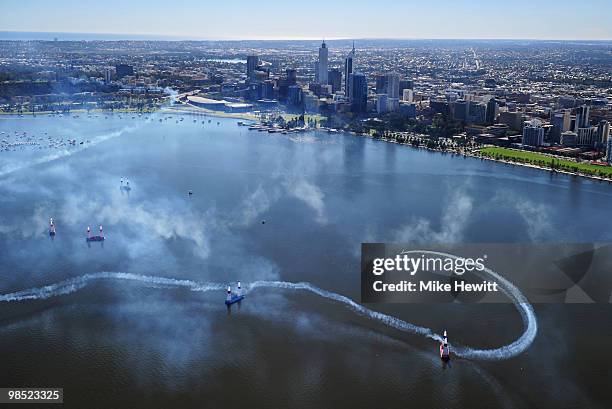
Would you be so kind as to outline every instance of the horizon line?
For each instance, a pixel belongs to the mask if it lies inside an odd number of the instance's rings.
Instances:
[[[247,41],[319,41],[322,37],[254,37],[250,38],[242,37],[225,38],[221,37],[190,37],[186,35],[178,34],[125,33],[100,32],[54,31],[0,30],[0,41],[54,41],[43,39],[3,39],[1,34],[23,34],[28,33],[32,34],[59,35],[64,34],[71,35],[102,36],[125,37],[114,40],[100,38],[64,40],[58,39],[58,41],[107,41],[130,40],[130,37],[157,37],[157,39],[151,39],[148,41],[209,41],[213,42],[226,41],[234,42]],[[612,38],[527,38],[499,37],[457,37],[453,38],[447,37],[329,37],[325,36],[326,41],[375,40],[412,40],[421,41],[434,40],[459,41],[463,40],[474,41],[542,41],[565,42],[594,41],[597,42],[611,42]],[[144,38],[139,41],[147,40]]]

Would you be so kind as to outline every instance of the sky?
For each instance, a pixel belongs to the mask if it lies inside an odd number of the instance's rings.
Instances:
[[[94,2],[67,0],[1,0],[0,31],[80,33],[116,33],[130,36],[151,35],[173,39],[293,39],[348,38],[511,39],[612,40],[612,0],[607,0],[408,0],[308,0],[302,1],[280,0],[222,0],[218,1],[198,0],[130,0],[102,0]]]

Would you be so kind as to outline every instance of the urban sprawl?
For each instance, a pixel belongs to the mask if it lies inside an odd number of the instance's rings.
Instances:
[[[252,130],[287,133],[317,128],[331,132],[345,131],[399,143],[599,178],[612,178],[612,140],[609,136],[612,117],[612,45],[607,42],[497,41],[433,40],[225,41],[0,41],[0,113],[22,115],[62,115],[101,111],[150,113],[161,109],[179,113],[234,116],[246,120]]]

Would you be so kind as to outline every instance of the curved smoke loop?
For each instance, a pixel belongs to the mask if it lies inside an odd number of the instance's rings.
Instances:
[[[107,279],[116,280],[127,280],[156,285],[186,288],[196,292],[219,291],[225,290],[226,284],[222,283],[202,283],[194,281],[118,272],[101,272],[80,276],[42,287],[28,289],[0,295],[0,302],[14,302],[32,300],[39,300],[73,293],[85,287],[94,281]],[[504,293],[511,299],[521,315],[524,326],[524,331],[520,337],[510,344],[493,349],[477,349],[459,345],[452,345],[454,354],[460,357],[471,359],[490,360],[500,360],[512,358],[522,353],[531,345],[537,334],[537,320],[531,305],[519,290],[510,282],[497,273],[485,267],[481,274],[495,279]],[[372,310],[343,295],[322,289],[307,282],[261,281],[256,281],[245,286],[248,292],[261,288],[271,288],[301,291],[307,291],[326,299],[341,303],[358,314],[380,322],[398,330],[423,336],[441,342],[443,337],[429,328],[415,325],[395,317]],[[445,257],[457,258],[457,256],[440,252],[415,250],[409,252],[430,254]]]

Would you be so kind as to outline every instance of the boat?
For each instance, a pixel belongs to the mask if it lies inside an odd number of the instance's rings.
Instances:
[[[105,240],[104,236],[94,235],[96,236],[91,236],[86,239],[89,242],[101,242]]]
[[[54,223],[53,218],[50,218],[50,224],[49,231],[49,235],[53,237],[54,236],[56,235],[56,231]]]
[[[227,296],[225,302],[226,305],[229,306],[235,303],[239,302],[245,298],[244,294],[242,294],[240,281],[239,283],[238,281],[238,287],[236,292],[232,293],[231,289],[231,285],[227,287]]]
[[[447,335],[446,329],[444,332],[443,339],[441,343],[439,348],[440,350],[440,356],[441,360],[446,361],[450,360],[450,348],[448,344]]]

